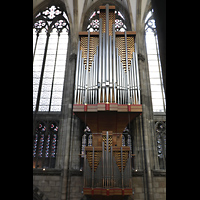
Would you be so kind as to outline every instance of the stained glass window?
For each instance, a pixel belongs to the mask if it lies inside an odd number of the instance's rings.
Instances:
[[[89,23],[87,27],[87,31],[94,32],[99,32],[99,16],[100,10],[97,10],[93,12],[89,18]],[[115,31],[118,32],[125,32],[123,31],[127,30],[127,26],[125,24],[125,18],[120,11],[115,10]]]
[[[35,133],[33,139],[33,168],[54,168],[55,166],[56,155],[57,151],[58,135],[58,122],[56,121],[50,121],[46,122],[42,121],[44,122],[37,122],[36,124]]]
[[[160,169],[164,169],[165,168],[166,160],[166,123],[163,121],[156,121],[155,124],[156,141],[157,145],[157,149],[159,165]]]
[[[67,53],[68,42],[69,26],[69,21],[67,16],[65,12],[58,6],[51,5],[53,6],[48,7],[43,11],[38,13],[34,19],[33,30],[33,111],[61,111],[62,96],[64,79],[66,59]]]
[[[153,9],[149,11],[146,17],[145,22],[145,34],[147,53],[149,70],[151,89],[152,100],[153,106],[153,112],[165,112],[165,108],[166,106],[164,89],[163,85],[162,70],[161,66],[159,49],[157,36],[156,25],[155,21],[153,17]]]

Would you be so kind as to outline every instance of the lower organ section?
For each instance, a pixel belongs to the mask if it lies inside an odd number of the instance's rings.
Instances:
[[[83,191],[85,195],[104,195],[108,196],[113,195],[132,195],[131,168],[131,158],[133,155],[130,146],[122,146],[122,142],[123,134],[115,133],[111,131],[104,131],[101,133],[96,133],[92,134],[92,142],[93,146],[86,146],[84,154],[84,186]]]

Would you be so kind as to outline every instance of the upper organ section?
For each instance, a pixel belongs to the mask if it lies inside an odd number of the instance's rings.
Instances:
[[[108,4],[105,6],[100,6],[98,11],[96,11],[95,16],[98,12],[99,18],[97,22],[98,31],[94,32],[95,31],[90,32],[90,27],[87,31],[78,33],[80,38],[78,44],[77,61],[76,66],[75,83],[74,100],[74,104],[97,104],[102,103],[133,104],[141,104],[140,93],[139,75],[137,57],[137,50],[135,40],[136,32],[123,30],[116,31],[116,22],[115,15],[116,17],[115,6],[109,6]]]

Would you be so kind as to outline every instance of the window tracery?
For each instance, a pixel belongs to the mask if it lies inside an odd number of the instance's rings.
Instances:
[[[96,10],[90,15],[89,19],[89,23],[87,27],[87,31],[94,32],[99,32],[99,18],[100,10]],[[127,30],[127,26],[125,24],[125,18],[120,11],[115,10],[115,31],[118,32],[125,32],[123,31]]]
[[[149,70],[151,89],[152,100],[153,108],[153,112],[165,112],[165,108],[166,106],[164,89],[163,85],[162,70],[161,66],[159,49],[158,44],[157,33],[156,28],[156,24],[155,20],[153,16],[153,9],[148,12],[148,13],[145,19],[145,36],[146,42],[147,54]]]
[[[36,16],[33,23],[33,111],[61,111],[62,94],[63,88],[65,69],[67,50],[69,30],[69,20],[64,10],[63,10],[58,6],[53,5],[48,7],[43,11],[39,12]]]

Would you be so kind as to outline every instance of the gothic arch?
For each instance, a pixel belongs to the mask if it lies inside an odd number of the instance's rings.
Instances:
[[[141,19],[143,26],[146,26],[145,25],[145,19],[148,13],[152,8],[152,5],[150,0],[147,0],[147,1],[143,14],[142,21]],[[143,27],[143,28],[144,28],[145,27]]]
[[[71,13],[69,9],[69,5],[68,7],[66,0],[65,3],[63,1],[59,0],[46,0],[42,2],[33,9],[33,18],[35,18],[38,13],[42,11],[47,7],[53,5],[53,4],[57,6],[60,6],[61,9],[66,11],[67,16],[69,20],[70,25],[72,22],[71,16],[70,12]]]
[[[83,16],[80,22],[80,27],[82,27],[82,29],[80,30],[85,31],[86,29],[88,24],[88,20],[90,16],[94,10],[99,8],[99,6],[108,4],[111,5],[115,5],[118,10],[123,13],[124,16],[126,21],[127,29],[131,31],[131,27],[129,11],[120,3],[116,1],[110,0],[100,0],[90,6],[87,10],[88,11],[84,12],[85,8],[84,6],[83,11],[83,15],[81,16]]]

